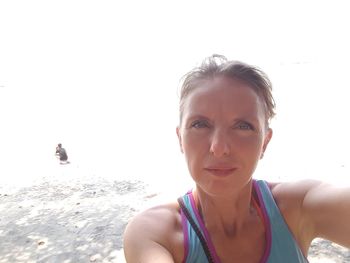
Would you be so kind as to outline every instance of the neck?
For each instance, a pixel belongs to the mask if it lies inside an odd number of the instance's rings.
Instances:
[[[204,192],[198,185],[194,193],[194,197],[199,211],[208,230],[217,231],[222,231],[225,235],[232,236],[236,235],[244,228],[245,224],[254,218],[256,218],[257,212],[253,209],[252,198],[252,187],[253,189],[252,180],[238,192],[228,194],[230,195],[214,196]]]

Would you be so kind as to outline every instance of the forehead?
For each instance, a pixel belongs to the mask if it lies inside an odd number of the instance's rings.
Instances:
[[[245,117],[258,118],[262,117],[265,118],[265,112],[263,104],[259,96],[249,84],[241,80],[222,76],[212,78],[201,82],[194,88],[185,100],[183,110],[184,117],[189,115],[198,114],[213,114],[222,113],[230,117],[233,115],[241,115],[231,117]]]

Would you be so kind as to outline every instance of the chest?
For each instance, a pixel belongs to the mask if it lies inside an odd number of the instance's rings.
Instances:
[[[219,231],[213,231],[207,230],[210,237],[206,242],[209,252],[213,257],[215,262],[225,263],[236,262],[258,263],[268,254],[266,236],[264,227],[258,224],[257,225],[249,227],[239,235],[229,237],[229,236],[221,234]],[[184,257],[187,262],[202,262],[200,263],[208,262],[206,254],[200,241],[194,231],[189,227],[187,234],[180,236],[178,235],[178,251],[177,255],[182,255],[175,262],[183,262]]]
[[[267,242],[266,241],[267,237],[266,236],[264,227],[260,224],[256,224],[249,227],[244,231],[237,236],[229,237],[214,232],[211,234],[211,238],[215,251],[217,255],[220,259],[221,263],[241,262],[254,263],[259,263],[264,256],[266,249]]]

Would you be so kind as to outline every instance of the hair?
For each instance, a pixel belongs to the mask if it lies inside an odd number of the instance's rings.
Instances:
[[[265,109],[265,114],[267,125],[268,125],[270,121],[275,115],[275,102],[272,95],[272,84],[268,77],[263,71],[258,68],[239,61],[228,61],[223,55],[212,55],[204,60],[200,66],[195,68],[186,74],[184,75],[180,93],[180,124],[181,124],[184,107],[184,102],[187,96],[195,89],[200,87],[200,83],[218,76],[223,76],[231,78],[239,79],[247,83],[257,94],[263,102]]]

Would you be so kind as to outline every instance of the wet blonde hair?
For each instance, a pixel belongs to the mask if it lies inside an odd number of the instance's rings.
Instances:
[[[223,55],[212,55],[204,60],[200,66],[195,68],[183,76],[183,81],[180,92],[180,124],[181,124],[184,107],[184,102],[187,96],[195,89],[200,87],[200,85],[203,81],[212,79],[218,76],[223,76],[231,78],[239,79],[245,82],[255,91],[262,101],[265,109],[265,114],[267,125],[268,125],[270,121],[275,115],[275,102],[272,95],[272,84],[268,77],[263,71],[258,68],[239,61],[228,61]]]

